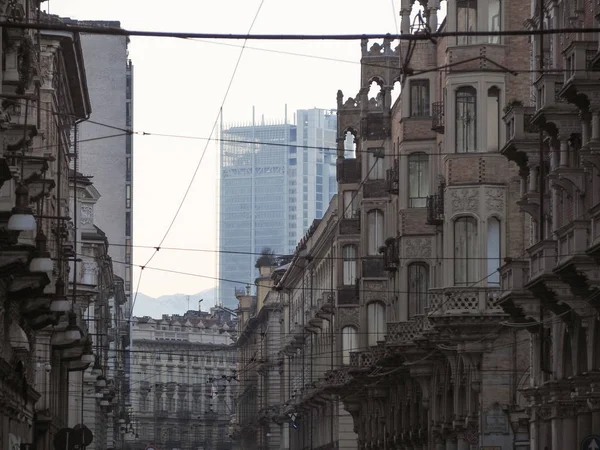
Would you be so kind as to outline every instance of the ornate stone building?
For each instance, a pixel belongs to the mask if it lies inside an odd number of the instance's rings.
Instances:
[[[229,426],[235,412],[234,396],[236,381],[236,352],[233,342],[237,326],[229,311],[216,307],[211,312],[189,311],[183,315],[164,315],[160,320],[147,317],[133,317],[132,322],[132,352],[133,356],[132,375],[132,422],[134,433],[134,439],[127,439],[129,448],[136,450],[142,450],[151,445],[168,450],[191,450],[202,449],[225,450],[232,448]]]
[[[100,231],[82,219],[82,203],[69,204],[70,193],[83,191],[92,192],[91,183],[84,187],[71,177],[69,168],[77,151],[75,127],[89,116],[91,108],[87,90],[83,57],[77,32],[35,31],[6,27],[2,31],[2,60],[0,106],[0,139],[3,154],[0,160],[0,365],[2,372],[0,387],[0,448],[33,448],[47,450],[54,448],[54,440],[62,428],[84,424],[91,429],[96,443],[86,448],[111,448],[108,418],[114,393],[105,377],[103,351],[108,346],[106,326],[102,321],[108,316],[107,299],[119,294],[113,283],[111,263],[106,254],[107,244]],[[36,19],[61,23],[58,19],[49,17],[39,11],[40,1],[0,1],[0,13],[5,21],[17,23]],[[94,378],[82,387],[81,379],[88,374]],[[91,326],[86,320],[95,318],[100,322]]]
[[[507,133],[502,153],[519,167],[521,188],[518,203],[526,215],[531,232],[526,241],[527,250],[520,257],[506,261],[502,268],[502,306],[514,322],[524,323],[530,332],[531,370],[527,388],[522,391],[528,405],[531,448],[553,450],[580,447],[587,436],[600,431],[600,263],[599,253],[600,245],[600,54],[600,3],[567,1],[544,4],[542,18],[545,29],[597,27],[599,32],[536,36],[532,41],[531,80],[531,101],[513,103],[504,117]],[[533,5],[528,25],[534,29],[540,25],[540,5]]]

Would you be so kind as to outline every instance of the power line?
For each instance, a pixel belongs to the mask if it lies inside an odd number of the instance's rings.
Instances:
[[[244,40],[299,41],[327,40],[346,41],[369,39],[382,39],[406,41],[419,41],[450,37],[489,37],[550,35],[576,33],[594,34],[598,32],[597,28],[584,27],[580,28],[532,29],[493,31],[440,31],[426,34],[394,33],[346,34],[271,34],[207,33],[141,30],[130,30],[119,28],[88,26],[42,22],[14,22],[6,21],[0,21],[0,27],[11,29],[27,29],[45,31],[57,31],[101,35],[132,37],[148,37],[167,38],[202,39]]]
[[[176,211],[165,233],[156,249],[141,269],[137,284],[138,288],[135,294],[130,313],[130,318],[133,313],[144,268],[150,263],[168,236],[184,204],[196,178],[210,142],[210,138],[205,145],[195,169]],[[213,124],[209,137],[211,138],[216,129],[220,117],[221,117],[223,108],[226,102],[242,58],[247,40],[244,40],[244,47],[241,49],[222,100],[220,107]],[[261,0],[249,28],[248,35],[254,26],[265,0]]]

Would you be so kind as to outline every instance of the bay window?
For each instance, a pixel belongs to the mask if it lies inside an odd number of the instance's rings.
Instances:
[[[376,346],[378,342],[384,340],[386,331],[385,312],[385,306],[379,302],[373,302],[368,304],[367,308],[368,328],[367,330],[368,334],[368,346]]]
[[[342,362],[345,366],[350,364],[350,353],[353,351],[358,349],[358,336],[357,329],[353,326],[345,326],[342,330]]]
[[[462,217],[455,220],[454,225],[454,277],[455,285],[468,285],[477,282],[477,274],[478,242],[478,225],[477,220],[471,217]]]
[[[384,216],[382,210],[370,210],[367,215],[367,254],[372,256],[379,255],[379,249],[384,243]]]
[[[356,258],[357,250],[355,245],[347,245],[343,247],[343,285],[347,286],[351,286],[355,285],[356,277],[356,268],[357,262]]]
[[[409,207],[425,207],[427,197],[429,194],[429,172],[428,155],[425,153],[415,153],[408,156],[409,200]]]
[[[456,92],[456,125],[455,129],[456,135],[456,151],[460,153],[472,152],[476,151],[477,140],[476,135],[477,119],[476,121],[477,111],[477,93],[476,89],[470,86],[459,88]]]
[[[409,317],[419,314],[424,314],[427,303],[427,299],[429,287],[429,273],[428,266],[423,263],[413,263],[408,266],[408,301]]]

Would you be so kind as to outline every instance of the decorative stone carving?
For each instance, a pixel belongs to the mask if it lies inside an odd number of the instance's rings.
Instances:
[[[359,317],[359,311],[358,307],[354,307],[350,308],[344,307],[346,308],[338,308],[337,313],[338,318],[338,322],[342,327],[348,325],[354,325],[358,326],[359,320],[358,315]]]
[[[80,222],[82,225],[91,224],[93,223],[93,207],[90,205],[81,205],[80,212],[81,217]]]
[[[363,290],[368,291],[384,292],[386,290],[386,286],[383,282],[375,281],[365,281],[363,284]]]
[[[491,212],[504,213],[504,190],[500,188],[485,188],[485,201],[486,209]]]
[[[387,297],[387,284],[383,281],[370,281],[368,282],[364,282],[363,285],[364,298],[366,302],[374,301],[377,300],[386,302],[385,301]]]
[[[404,257],[413,259],[426,258],[431,258],[431,239],[427,238],[407,238],[403,239],[404,243]]]
[[[495,404],[492,408],[485,413],[484,424],[484,433],[497,433],[508,434],[508,419],[505,413],[501,409],[499,404]]]
[[[479,205],[479,193],[477,188],[461,188],[459,189],[453,189],[449,190],[450,201],[449,203],[450,215],[459,212],[477,212]]]

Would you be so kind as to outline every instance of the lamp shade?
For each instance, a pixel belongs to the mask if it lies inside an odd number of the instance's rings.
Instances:
[[[62,279],[60,277],[56,283],[55,289],[55,293],[51,302],[50,306],[50,310],[54,312],[66,312],[70,310],[71,304],[68,300],[65,294],[65,285]]]
[[[82,338],[82,334],[79,328],[76,323],[76,315],[73,311],[69,315],[69,323],[68,327],[64,330],[56,332],[54,334],[52,337],[52,345],[57,346],[68,346],[76,342]]]
[[[95,362],[95,357],[93,353],[92,344],[91,339],[90,341],[89,336],[85,343],[84,350],[81,359],[82,362],[91,364],[91,363]]]
[[[103,400],[100,401],[100,406],[105,407],[106,407],[110,406],[110,404],[108,400],[103,399]]]
[[[16,196],[16,202],[15,206],[12,210],[7,226],[7,229],[13,231],[32,231],[36,229],[36,222],[32,211],[29,207],[29,191],[27,187],[22,184],[19,184],[15,192]]]
[[[47,250],[47,239],[45,235],[41,229],[37,234],[36,239],[36,248],[35,257],[31,261],[29,267],[30,272],[35,273],[43,273],[52,272],[54,268],[53,263]]]

